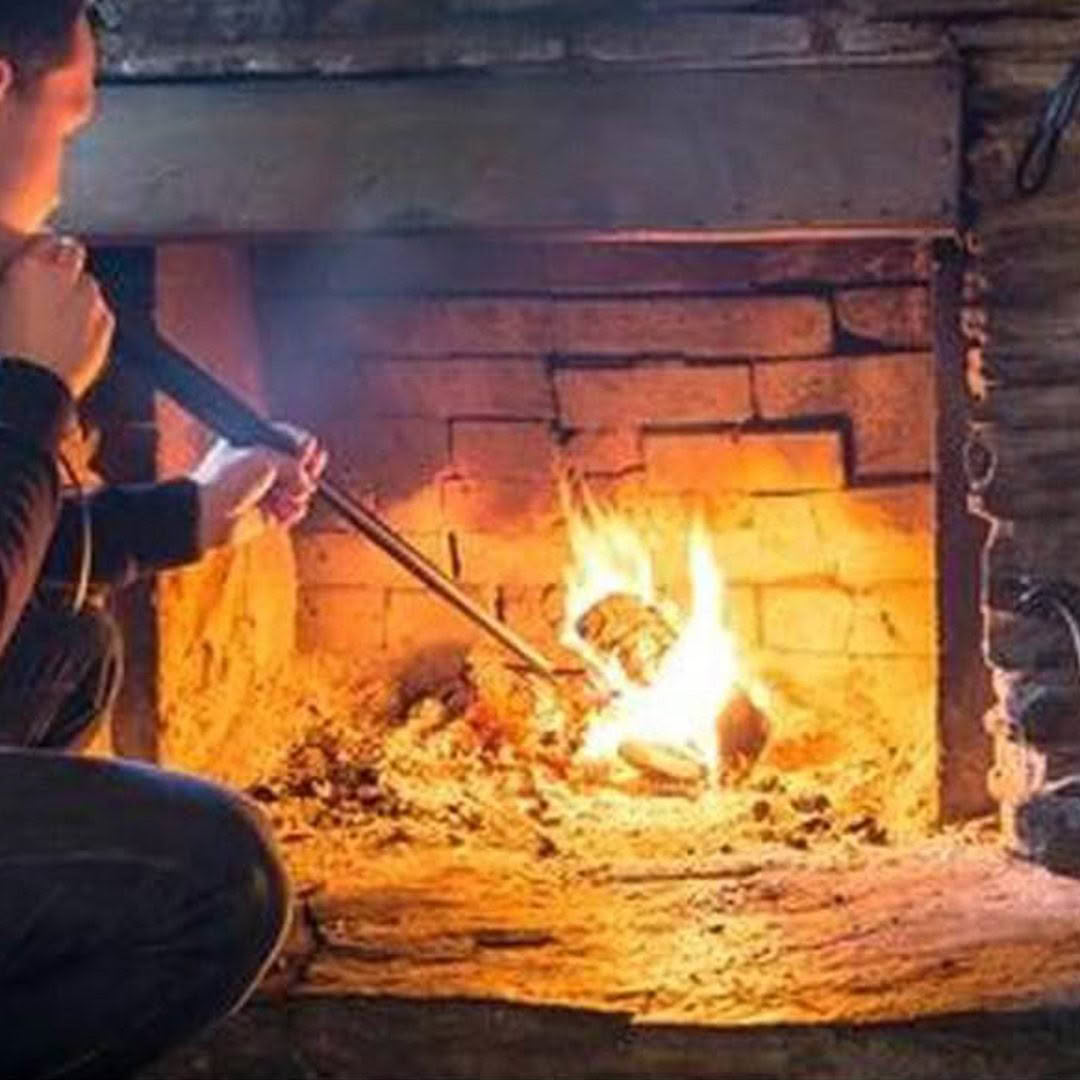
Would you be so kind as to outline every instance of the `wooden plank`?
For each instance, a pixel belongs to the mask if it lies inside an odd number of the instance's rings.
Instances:
[[[943,821],[964,820],[986,812],[991,808],[985,780],[991,762],[988,741],[977,719],[985,714],[994,699],[988,672],[982,658],[982,623],[979,603],[981,554],[986,532],[985,524],[976,520],[965,508],[966,481],[962,449],[967,431],[969,409],[964,376],[963,345],[960,329],[963,265],[963,254],[953,245],[939,244],[932,291],[934,322],[937,473],[935,550],[937,570],[937,644],[939,649],[937,718],[939,738],[939,802]]]
[[[948,64],[881,68],[799,68],[472,80],[170,84],[105,87],[99,123],[74,149],[64,227],[99,236],[123,236],[492,228],[634,232],[874,227],[947,230],[956,224],[960,79]]]
[[[1005,53],[1012,55],[1032,54],[1045,57],[1052,56],[1071,57],[1080,45],[1080,19],[1055,16],[1040,18],[1018,18],[982,19],[957,25],[951,28],[951,35],[959,48],[966,53],[982,52]]]
[[[1080,4],[1075,0],[866,0],[862,7],[866,14],[874,18],[900,20],[931,19],[944,22],[956,19],[1003,16],[1062,16],[1080,13]]]

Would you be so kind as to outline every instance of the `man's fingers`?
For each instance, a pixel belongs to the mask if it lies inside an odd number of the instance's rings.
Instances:
[[[317,488],[319,479],[325,470],[328,462],[328,455],[315,440],[311,438],[309,446],[305,446],[299,458],[278,456],[278,483],[281,488],[296,496],[310,496]]]
[[[327,467],[329,458],[328,452],[316,443],[316,451],[313,457],[312,462],[307,471],[309,476],[316,482],[320,479]]]
[[[314,483],[308,476],[306,471],[298,460],[277,455],[276,459],[277,473],[275,491],[284,493],[292,497],[303,497],[309,495],[314,489]]]
[[[14,262],[36,259],[40,261],[51,261],[57,242],[57,237],[50,233],[41,233],[28,238],[18,251],[14,258]]]
[[[85,269],[87,256],[85,247],[72,237],[43,234],[32,238],[23,246],[16,258],[16,263],[24,259],[37,261],[61,269],[72,285],[79,280]]]
[[[306,516],[309,503],[307,499],[291,497],[282,492],[272,492],[264,502],[264,507],[278,524],[288,528],[296,524]]]
[[[326,468],[328,457],[327,453],[315,437],[303,429],[287,423],[278,423],[274,426],[280,431],[289,436],[299,448],[294,460],[298,462],[305,472],[313,481],[317,481]]]
[[[87,257],[86,249],[81,244],[69,237],[57,237],[50,255],[53,262],[64,270],[73,284],[82,276],[85,269]]]

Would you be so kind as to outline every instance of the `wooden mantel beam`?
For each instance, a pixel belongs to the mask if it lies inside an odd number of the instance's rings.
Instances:
[[[959,181],[960,78],[949,64],[854,66],[422,79],[255,81],[105,86],[98,123],[75,146],[62,225],[87,235],[112,238],[448,229],[582,230],[609,233],[695,233],[851,229],[944,231],[956,226]]]

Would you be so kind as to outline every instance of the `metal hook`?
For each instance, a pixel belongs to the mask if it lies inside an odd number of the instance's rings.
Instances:
[[[1074,60],[1059,84],[1050,94],[1035,130],[1029,139],[1017,168],[1015,179],[1016,189],[1022,195],[1029,197],[1039,192],[1045,186],[1055,163],[1060,141],[1074,114],[1080,95],[1080,60]]]

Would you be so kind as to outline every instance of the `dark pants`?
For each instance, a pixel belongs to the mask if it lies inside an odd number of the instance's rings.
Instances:
[[[289,894],[285,876],[261,817],[244,799],[196,779],[132,764],[81,759],[64,751],[84,744],[109,710],[119,680],[120,648],[116,630],[96,611],[76,616],[29,610],[0,662],[0,1076],[5,1080],[42,1077],[121,1078],[240,1005],[272,958],[288,922]]]

